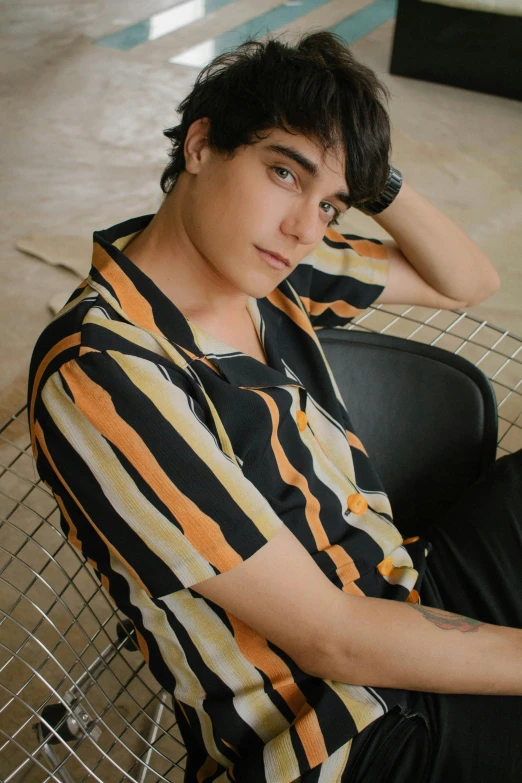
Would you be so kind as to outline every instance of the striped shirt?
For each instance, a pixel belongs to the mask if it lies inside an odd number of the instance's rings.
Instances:
[[[156,678],[173,696],[181,731],[189,749],[185,782],[283,783],[339,780],[348,760],[352,737],[401,700],[401,691],[352,685],[306,675],[287,654],[237,618],[190,588],[232,568],[254,554],[286,524],[331,582],[346,593],[417,602],[425,552],[420,540],[404,542],[393,522],[389,500],[352,425],[316,332],[325,327],[342,327],[373,302],[384,288],[389,270],[383,243],[329,230],[320,245],[266,298],[248,300],[248,309],[267,358],[267,365],[216,339],[192,323],[124,253],[125,246],[150,222],[150,214],[95,233],[91,272],[38,339],[31,361],[28,395],[29,419],[36,468],[57,499],[63,531],[95,570],[117,605],[134,623],[142,653]]]

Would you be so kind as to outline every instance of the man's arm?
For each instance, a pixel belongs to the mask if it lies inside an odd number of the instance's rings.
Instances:
[[[483,623],[466,617],[434,608],[381,599],[347,596],[350,606],[345,608],[346,626],[357,630],[350,639],[345,630],[343,642],[336,651],[323,657],[323,666],[318,669],[319,676],[354,684],[442,693],[502,695],[522,695],[522,630]]]
[[[404,181],[401,189],[390,206],[372,218],[394,238],[383,242],[388,251],[390,270],[387,285],[374,304],[409,304],[448,309],[473,306],[483,301],[499,288],[500,280],[497,272],[489,260],[472,239],[468,236],[451,220]]]
[[[480,623],[448,612],[385,599],[372,598],[345,593],[329,581],[291,531],[283,527],[271,540],[247,560],[227,572],[195,585],[192,589],[223,608],[289,654],[303,670],[314,676],[356,685],[451,693],[522,695],[522,630]]]

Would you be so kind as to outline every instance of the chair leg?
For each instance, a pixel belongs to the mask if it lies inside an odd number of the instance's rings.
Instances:
[[[153,724],[146,741],[148,746],[145,756],[141,762],[143,769],[137,783],[145,783],[148,777],[148,773],[151,771],[150,764],[154,743],[157,737],[161,718],[164,711],[168,695],[166,691],[162,691],[160,695],[160,699],[157,705],[153,718]]]
[[[52,746],[61,742],[69,742],[87,735],[96,743],[102,734],[96,720],[91,716],[82,703],[83,697],[82,687],[90,680],[96,680],[101,671],[105,670],[121,649],[138,651],[134,626],[129,620],[125,620],[117,625],[117,641],[108,645],[69,689],[64,693],[62,703],[50,704],[42,709],[40,722],[34,726],[38,738],[39,744],[43,743],[41,749],[46,758],[53,766],[52,772],[64,783],[75,783],[65,768],[59,768],[61,763]],[[161,709],[160,716],[163,711],[165,699],[157,707]],[[157,730],[155,724],[153,728],[154,738]]]
[[[53,776],[64,783],[75,783],[64,766],[61,766],[60,760],[49,741],[45,742],[42,731],[42,723],[38,723],[35,728],[39,745],[43,742],[41,750],[49,764],[50,770]]]

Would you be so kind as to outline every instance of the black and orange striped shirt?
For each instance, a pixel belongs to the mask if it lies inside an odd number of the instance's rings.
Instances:
[[[423,548],[406,546],[393,522],[389,500],[356,434],[315,332],[324,327],[345,325],[377,298],[386,283],[388,264],[383,243],[329,230],[321,244],[266,298],[249,300],[248,308],[268,360],[268,366],[218,340],[188,321],[158,287],[124,253],[125,247],[153,218],[145,215],[95,234],[92,270],[37,341],[31,363],[28,396],[30,428],[37,470],[58,501],[64,533],[96,570],[118,607],[134,622],[142,652],[157,680],[173,695],[181,729],[191,749],[185,783],[209,781],[244,783],[290,783],[297,780],[333,782],[341,779],[354,736],[401,699],[401,691],[358,686],[309,676],[283,651],[248,626],[190,588],[198,583],[232,568],[259,550],[285,524],[291,529],[332,583],[345,592],[415,602],[424,562]]]

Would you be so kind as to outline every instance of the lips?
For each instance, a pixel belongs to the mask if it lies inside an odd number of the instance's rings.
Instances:
[[[258,250],[270,256],[283,263],[287,266],[290,266],[290,262],[288,258],[274,251],[262,248],[256,246]]]

